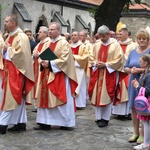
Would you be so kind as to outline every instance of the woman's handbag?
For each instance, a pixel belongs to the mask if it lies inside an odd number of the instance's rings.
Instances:
[[[138,95],[135,99],[134,102],[134,106],[136,110],[137,114],[139,114],[143,116],[149,116],[150,114],[150,95],[147,99],[145,96],[145,88],[143,87],[141,87],[139,91]]]

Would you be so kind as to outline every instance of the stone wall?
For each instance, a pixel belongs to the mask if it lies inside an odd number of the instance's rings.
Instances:
[[[141,2],[149,5],[150,7],[150,0],[141,0]]]
[[[124,25],[125,23],[129,31],[131,31],[132,37],[134,39],[136,39],[136,34],[138,30],[142,28],[147,28],[145,27],[150,26],[150,19],[146,18],[131,17],[124,17],[120,19],[120,20]]]

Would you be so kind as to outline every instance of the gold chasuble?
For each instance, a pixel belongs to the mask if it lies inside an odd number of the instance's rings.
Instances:
[[[84,44],[81,43],[83,42],[78,41],[78,42],[75,48],[73,48],[73,44],[71,44],[71,47],[74,59],[75,59],[80,66],[81,68],[85,70],[86,76],[88,73],[88,69],[87,71],[88,63],[89,53]]]
[[[33,90],[33,98],[35,99],[36,98],[35,93],[36,95],[36,90],[38,78],[40,70],[39,71],[40,67],[40,64],[39,66],[40,60],[41,59],[34,59],[33,68],[34,68],[34,72],[35,84]],[[50,42],[50,38],[49,37],[45,38],[42,42],[41,40],[35,48],[34,47],[33,54],[37,52],[40,54],[49,47]]]
[[[67,92],[65,87],[66,87],[65,79],[66,75],[70,80],[70,86],[72,94],[74,94],[77,86],[77,80],[75,70],[73,57],[68,43],[64,38],[60,36],[58,40],[54,43],[50,42],[49,49],[50,50],[57,56],[57,59],[51,60],[54,61],[61,71],[57,73],[50,72],[48,68],[44,68],[40,73],[38,79],[36,95],[37,99],[36,100],[37,107],[44,108],[53,108],[67,103],[67,99],[66,94]]]
[[[119,84],[119,90],[117,92],[117,97],[119,100],[116,104],[116,105],[122,102],[124,102],[128,101],[128,87],[129,75],[127,75]],[[123,42],[119,41],[121,47],[125,56],[126,61],[127,59],[129,54],[134,48],[135,50],[136,45],[135,44],[132,40],[133,39],[127,39],[127,40]]]
[[[0,51],[1,51],[5,43],[4,44],[4,40],[1,34],[0,35]],[[0,70],[4,69],[3,68],[3,63],[2,54],[0,54]]]
[[[106,46],[101,43],[103,42],[100,41],[94,44],[93,50],[94,62],[100,61],[105,62],[108,66],[114,70],[114,72],[110,73],[108,72],[107,68],[97,68],[97,70],[92,70],[89,87],[89,96],[91,101],[94,106],[105,106],[115,101],[116,91],[115,89],[117,88],[116,83],[116,71],[123,72],[123,67],[125,60],[122,49],[115,39],[111,38],[110,37],[109,42]]]
[[[10,57],[11,61],[4,59],[3,58],[4,68],[2,72],[2,83],[3,95],[2,99],[1,110],[5,111],[10,110],[12,110],[16,108],[20,105],[21,105],[23,98],[25,99],[27,104],[31,104],[31,89],[33,88],[34,84],[34,77],[32,65],[32,60],[31,55],[30,46],[28,38],[23,32],[19,27],[14,35],[8,37],[5,42],[10,44],[9,51],[10,53]]]

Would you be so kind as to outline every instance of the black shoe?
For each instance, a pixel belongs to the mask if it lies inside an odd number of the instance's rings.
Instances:
[[[34,112],[36,113],[37,111],[37,109],[31,111]]]
[[[7,126],[8,125],[0,125],[0,134],[6,134]]]
[[[132,120],[132,117],[130,113],[129,115],[127,115],[125,116],[127,120]]]
[[[35,127],[34,126],[34,130],[50,130],[51,129],[51,125],[41,124],[39,125]]]
[[[72,127],[67,127],[61,126],[60,129],[62,130],[66,130],[71,131],[75,129]]]
[[[96,122],[97,124],[102,121],[101,120],[101,119],[99,120],[95,120],[95,124]]]
[[[84,110],[84,107],[76,107],[77,110]]]
[[[13,127],[8,129],[8,131],[12,132],[13,131],[26,131],[26,124],[24,123],[18,123],[18,124],[13,126]]]
[[[100,128],[108,126],[108,122],[110,122],[106,120],[102,120],[102,121],[98,123],[98,127],[102,127]]]
[[[122,120],[122,121],[126,120],[126,116],[124,115],[118,115],[117,118],[118,120]]]

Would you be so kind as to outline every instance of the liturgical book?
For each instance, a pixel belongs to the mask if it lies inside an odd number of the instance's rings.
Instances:
[[[48,48],[38,56],[43,60],[47,60],[51,61],[52,60],[57,59],[57,57],[52,51],[50,48]]]

